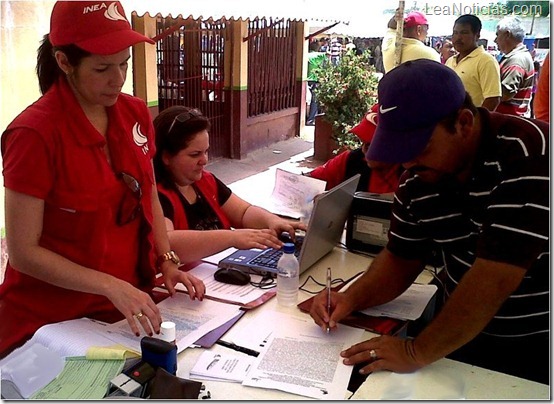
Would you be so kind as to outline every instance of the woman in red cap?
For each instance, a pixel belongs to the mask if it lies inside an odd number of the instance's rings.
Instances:
[[[365,156],[373,137],[378,121],[378,104],[375,104],[361,121],[358,125],[354,126],[351,130],[363,143],[362,147],[349,151],[345,151],[309,173],[307,175],[327,182],[326,186],[326,190],[330,189],[358,173],[361,175],[360,180],[358,184],[357,191],[362,191],[383,194],[395,192],[402,169],[399,165],[386,165],[372,161],[372,167],[369,166]]]
[[[8,126],[1,139],[5,193],[7,241],[9,256],[4,282],[0,287],[0,358],[31,337],[41,325],[82,317],[88,317],[110,322],[125,317],[133,333],[139,336],[142,328],[149,336],[160,331],[161,315],[150,294],[157,272],[161,272],[163,281],[172,294],[177,282],[183,282],[192,298],[203,299],[205,288],[201,281],[178,270],[178,258],[170,249],[153,174],[154,134],[149,112],[144,101],[120,92],[126,78],[131,46],[141,42],[154,43],[150,39],[132,30],[120,3],[62,1],[55,4],[51,16],[50,34],[45,37],[38,51],[37,70],[42,97],[26,109]]]

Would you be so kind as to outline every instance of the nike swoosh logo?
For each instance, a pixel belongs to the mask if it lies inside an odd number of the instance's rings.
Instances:
[[[397,106],[395,106],[388,108],[384,108],[381,106],[380,105],[380,110],[381,114],[384,114],[388,112],[397,108]]]

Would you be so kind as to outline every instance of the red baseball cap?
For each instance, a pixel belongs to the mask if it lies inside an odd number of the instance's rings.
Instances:
[[[422,13],[418,11],[411,11],[407,16],[404,21],[404,26],[407,27],[413,27],[419,25],[428,25],[428,21],[423,13]]]
[[[72,44],[92,54],[107,55],[114,54],[140,42],[155,43],[151,39],[133,30],[125,15],[125,11],[119,1],[106,2],[100,1],[57,1],[51,14],[49,39],[53,46],[60,46]]]
[[[378,122],[378,112],[379,104],[375,104],[370,110],[358,124],[352,128],[350,132],[355,134],[362,142],[367,143],[372,141]]]

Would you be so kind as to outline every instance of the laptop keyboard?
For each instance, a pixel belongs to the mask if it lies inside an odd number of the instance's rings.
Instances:
[[[251,260],[250,263],[269,268],[277,268],[278,261],[281,257],[284,252],[280,249],[281,250],[270,249],[265,253]],[[300,253],[300,249],[296,248],[294,254],[298,259]]]

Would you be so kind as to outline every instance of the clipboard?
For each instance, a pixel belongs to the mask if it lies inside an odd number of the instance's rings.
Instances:
[[[367,315],[360,312],[354,312],[342,319],[339,323],[350,326],[364,329],[371,332],[383,335],[398,335],[407,325],[407,321],[384,317],[376,317]],[[314,296],[296,305],[301,311],[309,313],[315,296]],[[334,291],[338,291],[360,274],[357,274],[336,286],[330,289]]]

